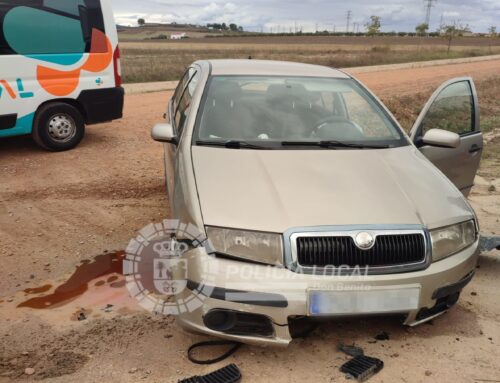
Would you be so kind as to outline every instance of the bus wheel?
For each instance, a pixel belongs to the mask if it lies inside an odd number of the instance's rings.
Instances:
[[[44,149],[52,151],[63,151],[72,149],[78,145],[83,138],[85,133],[85,122],[80,112],[74,107],[68,104],[56,102],[44,105],[38,111],[34,120],[33,131],[32,135],[36,143]]]

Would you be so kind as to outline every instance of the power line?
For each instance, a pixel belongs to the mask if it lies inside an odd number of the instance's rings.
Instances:
[[[346,33],[350,32],[349,31],[350,22],[352,17],[352,12],[353,11],[349,10],[347,12],[347,18],[346,29]]]
[[[434,3],[438,2],[436,1],[438,0],[424,0],[424,1],[426,4],[427,11],[426,12],[426,18],[425,23],[429,26],[430,26],[431,12],[433,6],[434,8]]]

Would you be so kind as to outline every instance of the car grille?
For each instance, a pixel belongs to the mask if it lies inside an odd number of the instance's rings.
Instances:
[[[325,236],[297,237],[296,242],[297,260],[299,265],[305,267],[323,267],[330,266],[334,267],[347,266],[351,268],[358,267],[384,267],[420,263],[425,261],[426,257],[425,240],[423,234],[398,234],[394,235],[377,235],[375,245],[370,250],[362,250],[357,247],[352,237],[348,236]]]

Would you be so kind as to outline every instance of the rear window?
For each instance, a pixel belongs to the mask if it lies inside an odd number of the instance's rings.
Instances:
[[[0,0],[0,55],[12,55],[16,54],[28,56],[54,54],[81,54],[90,52],[92,29],[97,29],[105,33],[104,22],[101,8],[100,0]]]

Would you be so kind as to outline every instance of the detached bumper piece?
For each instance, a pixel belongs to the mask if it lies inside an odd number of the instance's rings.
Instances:
[[[236,383],[240,381],[242,377],[241,372],[235,364],[231,364],[204,376],[195,376],[177,381],[180,383]]]
[[[257,336],[268,337],[273,335],[274,331],[272,323],[268,317],[261,315],[234,311],[221,309],[215,309],[208,312],[203,318],[204,323],[209,329],[220,332],[233,335],[252,336]]]
[[[445,286],[436,290],[431,298],[436,299],[436,304],[431,308],[423,308],[418,312],[415,323],[411,324],[413,326],[422,323],[435,317],[445,312],[457,303],[462,290],[472,279],[474,275],[473,271],[461,280],[459,282]]]
[[[362,355],[355,357],[341,366],[340,370],[347,375],[348,378],[354,379],[360,382],[364,382],[377,373],[383,368],[384,364],[380,359],[370,357]]]

